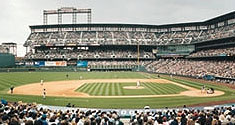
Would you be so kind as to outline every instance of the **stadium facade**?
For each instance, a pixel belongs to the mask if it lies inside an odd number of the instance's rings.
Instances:
[[[160,25],[123,24],[67,24],[45,25],[38,25],[30,26],[31,32],[24,45],[27,49],[26,60],[30,65],[45,66],[72,66],[85,67],[91,70],[130,70],[134,69],[138,66],[143,67],[149,71],[155,72],[156,67],[156,63],[163,63],[158,59],[178,59],[198,61],[204,60],[229,61],[234,61],[234,53],[220,52],[214,55],[210,53],[211,49],[223,51],[226,50],[234,49],[235,43],[235,12],[216,17],[212,19],[201,22],[183,23],[178,24]],[[204,73],[199,76],[201,77],[209,74]],[[199,54],[204,52],[209,54],[200,55]],[[157,72],[160,73],[171,73],[169,72]],[[230,78],[234,77],[233,72]],[[217,74],[211,74],[208,75],[215,75]]]

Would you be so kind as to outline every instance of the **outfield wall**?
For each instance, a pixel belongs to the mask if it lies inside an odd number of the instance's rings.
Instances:
[[[0,53],[0,68],[5,67],[14,67],[15,65],[15,59],[14,55],[5,53]]]
[[[0,68],[0,72],[74,72],[83,71],[87,71],[87,69],[85,68],[69,67],[52,67],[48,68],[44,67],[42,68],[32,67],[26,68],[28,67],[23,67],[19,68]]]
[[[108,71],[132,71],[134,72],[139,71],[144,72],[146,71],[144,67],[140,67],[138,71],[138,68],[137,67],[133,68],[119,67],[99,68],[97,67],[93,69],[89,70],[87,68],[81,67],[71,66],[63,67],[65,66],[61,67],[25,67],[21,66],[23,67],[13,68],[0,68],[0,72],[72,72],[89,71],[102,71],[100,72],[105,71],[105,72]]]

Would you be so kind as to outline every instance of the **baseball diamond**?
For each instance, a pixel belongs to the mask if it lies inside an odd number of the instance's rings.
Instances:
[[[24,73],[1,73],[1,93],[7,100],[20,100],[26,102],[34,102],[53,105],[66,105],[66,103],[71,103],[81,107],[93,107],[106,108],[110,106],[113,108],[140,108],[147,104],[154,108],[167,106],[169,107],[173,107],[185,104],[190,105],[201,104],[209,102],[219,102],[230,99],[233,100],[234,91],[228,87],[209,83],[205,81],[194,81],[182,78],[176,78],[162,75],[159,79],[157,74],[153,74],[136,72],[81,72],[74,72],[26,72]],[[114,88],[121,88],[121,86],[136,86],[136,81],[140,81],[141,85],[144,89],[133,90],[123,89],[117,90]],[[201,94],[200,90],[202,85],[206,85],[207,89],[212,87],[216,90],[214,94]],[[13,94],[4,94],[7,92],[9,93],[9,84],[16,86]],[[42,89],[46,88],[47,92],[47,96],[44,101],[42,97]],[[45,80],[43,87],[40,82],[41,78]],[[69,79],[66,78],[66,74],[69,74]],[[127,104],[132,103],[132,106]],[[5,84],[7,80],[9,83]],[[138,102],[143,99],[144,101]],[[95,86],[101,86],[99,87],[93,87]],[[80,78],[82,76],[82,81]],[[126,102],[128,98],[128,103]],[[177,101],[177,103],[173,102]]]

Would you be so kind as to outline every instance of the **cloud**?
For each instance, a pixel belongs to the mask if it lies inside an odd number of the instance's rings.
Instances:
[[[1,7],[0,15],[1,19],[0,20],[0,43],[5,42],[17,42],[19,46],[18,49],[18,55],[22,56],[25,54],[25,50],[22,45],[30,34],[29,25],[37,25],[42,24],[42,13],[44,9],[56,9],[62,7],[70,6],[80,8],[92,8],[92,21],[98,23],[129,23],[152,24],[165,24],[181,22],[201,21],[229,12],[234,11],[235,0],[167,0],[1,0],[0,9]],[[79,21],[84,21],[85,17],[81,16]],[[53,22],[53,16],[52,19]]]

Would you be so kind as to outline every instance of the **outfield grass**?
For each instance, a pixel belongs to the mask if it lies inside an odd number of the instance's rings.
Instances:
[[[145,87],[142,89],[125,89],[122,87],[131,86],[136,86],[136,83],[86,83],[80,87],[75,91],[80,92],[86,93],[93,96],[120,96],[139,95],[158,95],[173,94],[177,94],[183,91],[185,91],[187,90],[183,88],[173,84],[168,83],[161,84],[163,83],[141,83],[141,87]]]
[[[227,87],[223,86],[214,85],[208,84],[204,84],[197,82],[190,81],[185,79],[180,79],[165,77],[163,78],[176,82],[196,88],[201,88],[202,85],[206,85],[206,86],[215,88],[217,90],[224,91],[225,93],[224,95],[216,97],[197,97],[179,96],[175,97],[141,98],[117,98],[113,99],[101,98],[78,98],[48,97],[44,101],[41,96],[12,95],[6,93],[11,85],[18,86],[31,83],[40,82],[41,79],[44,79],[44,81],[53,81],[68,80],[72,80],[79,79],[80,75],[85,79],[102,79],[133,78],[149,78],[149,77],[153,78],[157,75],[143,73],[129,72],[78,72],[80,73],[73,72],[69,72],[69,79],[66,78],[66,72],[34,72],[30,73],[26,72],[20,72],[18,73],[0,73],[0,96],[5,99],[9,101],[20,101],[32,103],[33,102],[49,105],[57,105],[64,106],[69,103],[74,104],[78,107],[103,108],[142,108],[146,105],[148,105],[152,108],[172,107],[176,107],[185,105],[189,105],[208,102],[215,101],[231,100],[235,100],[235,91]]]
[[[10,86],[12,85],[17,86],[30,83],[39,83],[42,78],[45,81],[43,82],[52,81],[71,80],[75,80],[80,78],[81,76],[83,80],[84,79],[116,79],[135,78],[148,78],[147,76],[141,73],[125,72],[67,72],[69,73],[63,72],[17,72],[13,73],[9,72],[11,73],[0,73],[0,88],[0,92],[4,92],[9,89]],[[70,77],[66,78],[66,74],[70,75],[68,76]],[[4,91],[1,91],[2,90],[6,90]]]

